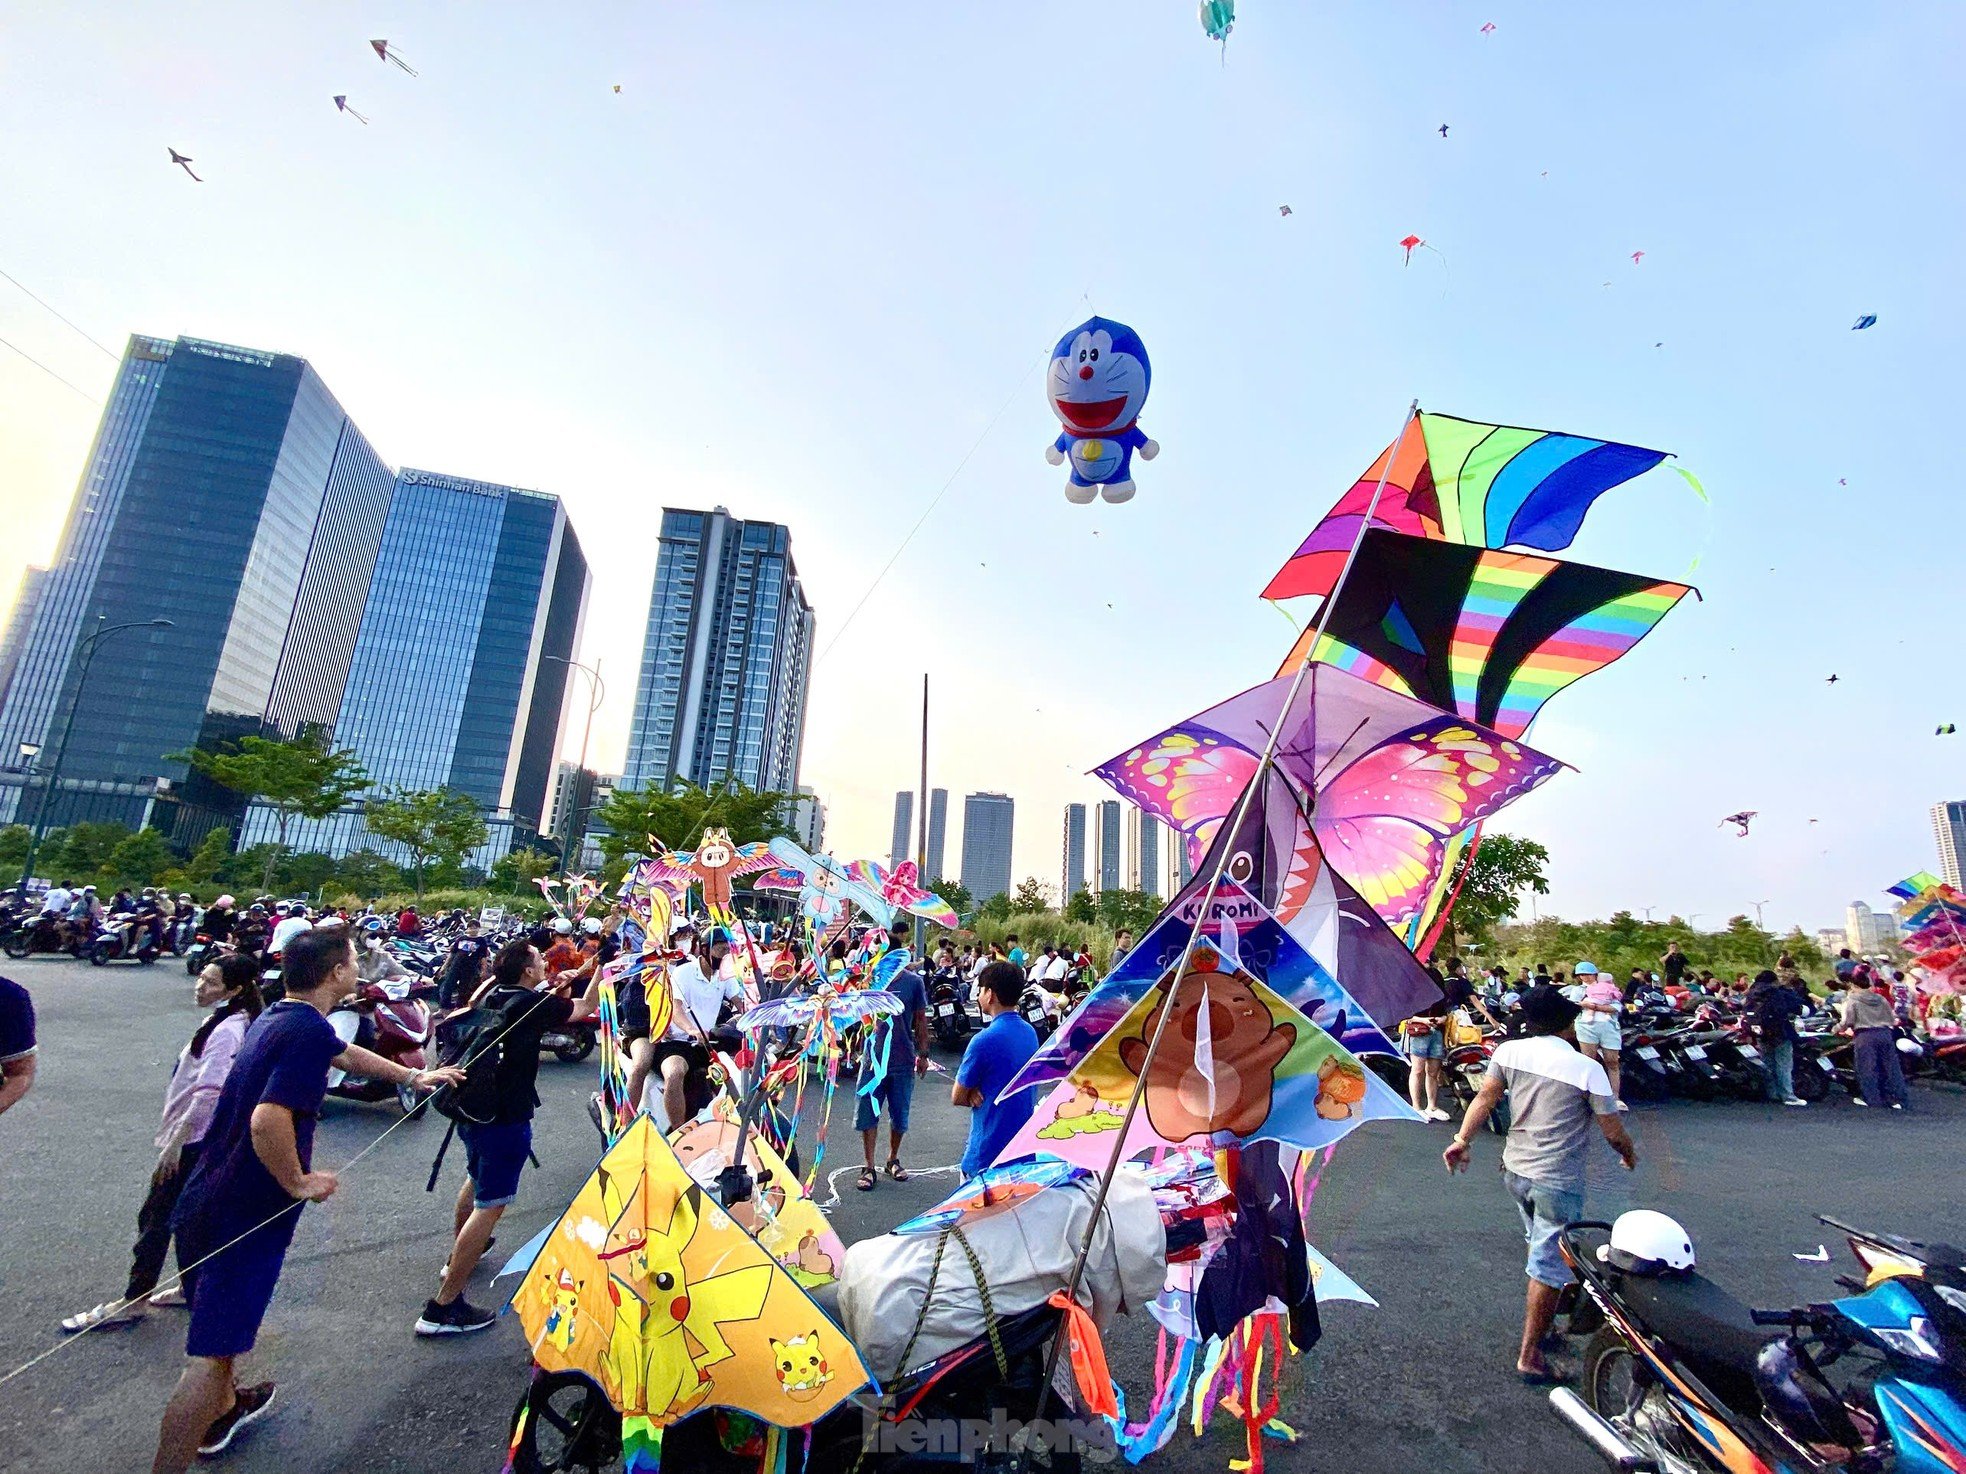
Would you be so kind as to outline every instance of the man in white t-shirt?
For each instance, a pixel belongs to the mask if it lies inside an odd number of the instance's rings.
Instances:
[[[1069,971],[1070,963],[1065,953],[1047,944],[1044,966],[1039,980],[1047,990],[1055,993],[1061,991]]]
[[[668,1037],[653,1050],[653,1062],[660,1073],[664,1112],[669,1130],[688,1118],[687,1079],[691,1066],[706,1067],[725,1002],[742,1000],[743,990],[735,975],[723,975],[722,965],[728,944],[719,933],[712,933],[712,940],[669,968],[673,1007]]]
[[[1518,1376],[1530,1386],[1549,1386],[1562,1380],[1546,1361],[1541,1343],[1553,1324],[1559,1295],[1572,1277],[1556,1240],[1560,1228],[1583,1217],[1586,1162],[1593,1122],[1629,1171],[1635,1166],[1635,1148],[1624,1127],[1604,1066],[1576,1050],[1573,1029],[1582,1008],[1551,985],[1530,988],[1520,1000],[1528,1037],[1507,1040],[1494,1051],[1484,1083],[1442,1157],[1450,1173],[1465,1170],[1471,1158],[1473,1140],[1506,1092],[1510,1106],[1510,1125],[1502,1157],[1503,1179],[1521,1217],[1528,1247],[1525,1319],[1517,1363]]]
[[[66,915],[74,898],[74,891],[62,883],[58,883],[49,888],[43,897],[42,912],[60,917]]]
[[[283,953],[286,945],[293,937],[311,929],[311,924],[307,917],[305,906],[297,904],[288,908],[286,913],[274,928],[268,947],[269,952],[276,955]]]

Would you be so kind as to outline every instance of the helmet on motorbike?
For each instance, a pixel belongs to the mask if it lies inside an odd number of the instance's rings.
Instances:
[[[189,903],[192,899],[189,893],[179,892],[176,897],[176,901],[184,903]]]
[[[561,935],[569,935],[573,929],[573,923],[567,917],[556,917],[552,924],[552,928],[555,933]]]
[[[581,930],[587,935],[592,936],[598,936],[602,930],[602,923],[599,918],[590,916],[584,919]]]
[[[384,930],[385,923],[380,917],[371,917],[363,923],[363,930],[372,933],[378,933]]]
[[[1615,1221],[1609,1243],[1598,1250],[1599,1260],[1627,1272],[1650,1276],[1693,1271],[1695,1256],[1690,1237],[1676,1221],[1658,1211],[1641,1209],[1625,1212]]]

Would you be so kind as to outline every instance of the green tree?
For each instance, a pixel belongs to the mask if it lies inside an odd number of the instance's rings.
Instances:
[[[1007,893],[999,892],[984,901],[978,909],[977,918],[1000,921],[1009,918],[1012,913],[1011,897]]]
[[[969,918],[976,910],[975,900],[968,888],[958,880],[945,878],[928,883],[927,889],[942,899],[963,919]]]
[[[235,852],[220,869],[218,878],[231,885],[246,889],[256,886],[262,895],[272,890],[272,872],[277,866],[281,853],[281,847],[273,841],[264,841]]]
[[[380,838],[400,844],[409,852],[414,889],[420,900],[425,890],[426,870],[434,859],[440,865],[458,866],[466,852],[483,844],[489,834],[476,801],[453,789],[442,788],[434,790],[400,791],[386,798],[370,798],[366,812],[367,827]]]
[[[338,866],[334,858],[324,853],[311,851],[294,854],[283,859],[278,870],[279,888],[288,895],[312,895],[322,890],[337,874]]]
[[[1545,870],[1550,855],[1540,842],[1502,833],[1483,835],[1478,843],[1462,853],[1453,884],[1460,886],[1448,919],[1456,949],[1468,942],[1487,942],[1497,925],[1516,915],[1523,893],[1548,894]]]
[[[537,895],[536,880],[554,873],[559,869],[557,855],[526,847],[519,847],[511,850],[492,865],[488,880],[495,889],[518,895]]]
[[[1114,932],[1123,929],[1131,930],[1137,935],[1149,927],[1164,905],[1159,898],[1138,890],[1115,888],[1100,893],[1096,900],[1096,912],[1099,920]]]
[[[1046,912],[1050,907],[1050,887],[1035,877],[1028,877],[1019,883],[1011,898],[1012,909],[1016,912]]]
[[[1076,922],[1091,924],[1098,920],[1097,906],[1088,887],[1081,886],[1071,896],[1065,905],[1063,913],[1066,919]]]
[[[362,848],[343,856],[336,866],[334,880],[366,901],[402,884],[403,869],[374,849]]]
[[[222,824],[209,829],[182,868],[188,880],[197,883],[206,883],[217,877],[232,854],[232,839],[228,828]]]
[[[711,792],[686,783],[669,790],[616,788],[595,812],[595,821],[609,832],[597,835],[607,874],[614,878],[625,872],[628,856],[648,854],[651,842],[675,849],[690,849],[708,825],[725,828],[735,844],[755,842],[790,833],[786,817],[793,796],[780,792],[756,790],[735,782]]]
[[[291,741],[245,736],[231,753],[197,748],[167,756],[188,763],[196,772],[250,800],[260,800],[273,809],[276,821],[276,849],[267,858],[260,883],[263,890],[271,888],[275,864],[286,851],[289,826],[295,815],[317,820],[327,817],[363,791],[369,776],[351,749],[331,749],[322,735],[310,731]]]
[[[26,859],[31,839],[31,829],[24,824],[12,824],[0,829],[0,876],[17,876]]]
[[[116,845],[108,867],[115,872],[114,877],[119,882],[139,886],[152,884],[157,876],[172,863],[173,858],[168,842],[160,831],[148,828],[127,836]]]
[[[115,853],[118,847],[134,833],[127,826],[108,822],[84,822],[56,832],[45,839],[41,858],[37,860],[37,869],[53,880],[66,875],[80,883],[113,881]]]

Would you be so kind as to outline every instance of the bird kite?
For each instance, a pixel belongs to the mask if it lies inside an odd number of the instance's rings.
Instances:
[[[1642,261],[1642,259],[1646,253],[1642,250],[1638,250],[1631,253],[1631,258],[1635,265]]]
[[[1852,331],[1858,331],[1870,328],[1878,321],[1877,315],[1868,313],[1859,316],[1853,325]]]
[[[1723,818],[1719,825],[1735,824],[1738,828],[1738,837],[1747,837],[1749,833],[1749,824],[1756,816],[1758,811],[1740,811]]]
[[[349,105],[346,95],[335,95],[333,100],[338,110],[354,118],[359,122],[365,125],[369,122],[367,118]]]
[[[1285,204],[1279,206],[1280,216],[1286,218],[1292,215],[1292,209],[1289,205]]]
[[[196,182],[203,182],[190,167],[192,159],[179,153],[173,148],[168,148],[171,162],[176,165],[183,167],[186,173]]]
[[[1826,679],[1826,684],[1834,684],[1838,682],[1840,678],[1837,674],[1833,673]]]
[[[1449,125],[1444,123],[1438,128],[1439,135],[1445,138],[1449,135]]]
[[[379,59],[393,64],[406,73],[413,76],[420,75],[401,56],[399,52],[393,52],[390,48],[390,43],[385,39],[372,39],[369,43]]]
[[[1935,731],[1935,736],[1951,735],[1955,735],[1957,730],[1956,724],[1950,723],[1945,723],[1937,727]]]

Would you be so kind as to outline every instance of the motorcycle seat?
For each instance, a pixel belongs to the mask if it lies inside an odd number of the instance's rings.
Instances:
[[[1666,1341],[1713,1393],[1738,1411],[1754,1413],[1762,1402],[1754,1381],[1755,1360],[1764,1347],[1784,1334],[1781,1329],[1754,1325],[1750,1308],[1716,1283],[1696,1273],[1684,1276],[1622,1276],[1621,1295],[1646,1329]]]

